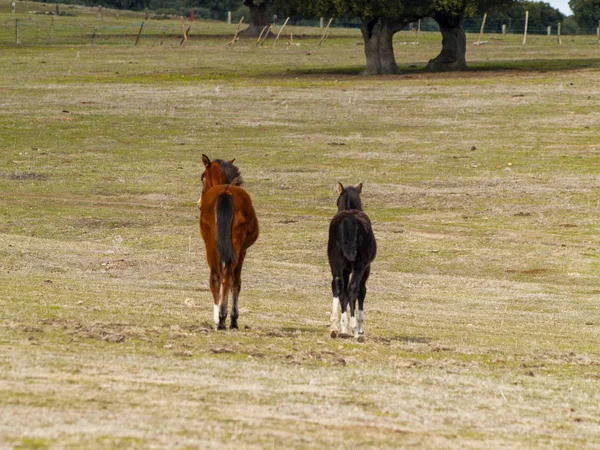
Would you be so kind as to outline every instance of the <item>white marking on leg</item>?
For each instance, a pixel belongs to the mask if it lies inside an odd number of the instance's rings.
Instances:
[[[344,311],[341,315],[341,333],[343,334],[347,334],[348,330],[348,323],[347,312]]]
[[[332,309],[330,319],[331,324],[332,328],[333,329],[337,330],[338,317],[339,299],[338,297],[334,297],[332,303]]]
[[[213,314],[213,318],[215,325],[218,325],[219,321],[219,306],[215,304],[214,307]]]
[[[355,337],[358,336],[357,325],[357,321],[355,316],[351,316],[350,321],[350,330],[351,332]]]
[[[358,330],[359,334],[364,334],[364,311],[359,310],[358,313]]]

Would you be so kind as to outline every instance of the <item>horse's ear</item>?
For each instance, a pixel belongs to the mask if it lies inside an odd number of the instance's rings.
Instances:
[[[338,183],[337,188],[339,195],[342,195],[344,191],[344,189],[343,185],[339,182]]]
[[[235,158],[231,160],[230,159],[229,163],[232,164],[235,162]]]
[[[204,163],[205,167],[208,167],[211,163],[210,159],[204,153],[202,156],[203,165]]]
[[[357,185],[356,188],[356,190],[358,191],[359,195],[362,191],[363,184],[361,183]]]

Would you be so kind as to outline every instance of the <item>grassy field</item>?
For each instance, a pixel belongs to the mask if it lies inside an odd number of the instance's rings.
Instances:
[[[491,44],[468,47],[470,71],[460,74],[427,74],[421,68],[440,51],[440,37],[427,34],[419,45],[403,45],[414,37],[400,33],[395,51],[403,75],[371,78],[357,76],[365,61],[358,31],[344,31],[317,49],[318,33],[289,45],[257,47],[242,39],[233,50],[224,46],[234,29],[228,28],[180,48],[178,40],[128,45],[4,46],[0,52],[0,448],[400,448],[596,448],[600,446],[600,240],[598,225],[600,194],[600,58],[593,38],[568,38],[559,46],[544,37],[533,37],[524,48],[519,37],[486,37]],[[213,158],[236,158],[260,219],[261,237],[250,250],[244,271],[239,331],[212,331],[212,306],[196,205],[201,190],[202,152]],[[363,185],[363,203],[373,222],[379,250],[368,286],[365,342],[329,338],[330,278],[325,252],[328,224],[335,211],[336,182]]]

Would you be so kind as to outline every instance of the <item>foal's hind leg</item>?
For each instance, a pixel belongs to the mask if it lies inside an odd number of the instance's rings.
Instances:
[[[349,287],[349,299],[351,314],[350,324],[351,330],[354,336],[358,338],[359,330],[357,326],[357,321],[355,315],[356,306],[356,302],[360,295],[360,290],[362,285],[362,281],[365,276],[367,269],[359,266],[355,266],[353,270],[352,277]],[[360,309],[360,303],[359,305],[359,311]],[[364,316],[363,319],[364,322]]]
[[[222,273],[222,277],[220,291],[220,295],[221,299],[219,305],[219,319],[217,327],[218,330],[226,329],[226,321],[228,310],[228,302],[229,292],[231,288],[233,272],[230,264],[224,267]]]
[[[238,329],[237,320],[239,316],[238,303],[239,296],[241,289],[241,275],[242,267],[246,252],[245,251],[241,251],[239,256],[237,265],[235,269],[233,278],[232,287],[232,301],[231,316],[231,320],[230,329]]]
[[[341,327],[341,331],[340,335],[343,337],[346,337],[348,333],[348,324],[347,309],[349,301],[349,284],[350,272],[345,270],[343,273],[343,287],[340,299],[341,311],[341,317],[340,321]]]
[[[219,313],[220,293],[221,279],[221,275],[219,271],[211,268],[209,282],[214,304],[213,307],[213,318],[216,328],[218,328],[219,320]]]
[[[369,277],[370,273],[370,266],[368,266],[365,271],[361,281],[358,296],[358,312],[357,316],[358,322],[358,334],[363,336],[364,332],[364,302],[366,295],[366,283]]]
[[[348,273],[343,271],[337,271],[333,272],[332,289],[333,296],[332,309],[330,319],[330,336],[333,338],[337,337],[338,333],[339,315],[339,305],[342,304],[342,312],[345,313],[347,302],[347,293]],[[342,317],[342,333],[347,333],[347,318],[346,320],[346,324],[344,323],[345,315],[343,314]]]
[[[343,281],[339,274],[334,273],[332,283],[332,295],[333,293],[332,309],[330,317],[330,336],[333,338],[337,337],[338,333],[338,311],[340,300],[340,296],[342,295],[343,287]]]

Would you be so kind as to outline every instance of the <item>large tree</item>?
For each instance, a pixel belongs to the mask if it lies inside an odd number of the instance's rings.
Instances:
[[[598,21],[600,20],[600,0],[569,0],[569,6],[573,12],[576,21],[582,30],[589,32],[595,30],[598,25]]]
[[[472,15],[486,13],[509,5],[516,0],[435,0],[430,15],[435,19],[439,26],[442,36],[442,49],[439,55],[428,62],[427,69],[434,71],[442,71],[463,70],[467,68],[466,57],[466,36],[462,24],[464,16],[468,13]]]
[[[363,73],[369,75],[394,74],[399,72],[399,68],[395,60],[393,45],[393,36],[408,24],[426,16],[433,0],[273,0],[277,7],[293,14],[299,14],[305,17],[355,17],[360,19],[366,59],[366,66]]]
[[[248,7],[250,11],[249,23],[249,27],[242,31],[239,35],[246,36],[259,36],[264,27],[270,25],[269,12],[270,2],[267,0],[243,0],[244,5]]]

